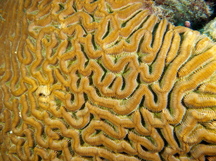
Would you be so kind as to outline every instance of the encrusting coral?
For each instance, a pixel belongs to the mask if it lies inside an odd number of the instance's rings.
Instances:
[[[1,131],[0,140],[0,160],[28,161],[35,160],[53,161],[102,160],[131,160],[174,161],[183,160],[194,161],[207,159],[212,160],[216,155],[216,72],[216,44],[198,32],[185,27],[175,27],[165,19],[161,20],[146,9],[143,0],[29,0],[4,0],[1,6],[0,37],[0,127]]]
[[[216,18],[215,18],[207,24],[203,29],[203,33],[210,37],[213,41],[216,41]]]

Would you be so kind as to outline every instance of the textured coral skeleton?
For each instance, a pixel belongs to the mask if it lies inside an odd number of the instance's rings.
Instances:
[[[166,20],[161,20],[147,11],[142,0],[25,0],[5,0],[1,7],[0,40],[0,113],[0,142],[0,160],[26,161],[35,160],[54,161],[63,160],[67,161],[86,160],[113,160],[117,161],[126,160],[134,161],[141,160],[163,161],[194,160],[214,160],[216,153],[216,62],[216,45],[206,37],[196,31],[183,27],[175,27]]]

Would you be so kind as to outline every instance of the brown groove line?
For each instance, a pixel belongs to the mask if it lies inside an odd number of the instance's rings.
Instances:
[[[1,42],[0,47],[0,104],[0,126],[1,132],[0,143],[1,151],[0,160],[21,160],[25,161],[34,160],[56,161],[61,160],[70,161],[75,160],[150,160],[154,161],[167,160],[173,161],[182,160],[202,160],[214,158],[216,139],[215,131],[216,127],[215,99],[216,89],[215,62],[216,45],[198,32],[182,27],[175,27],[165,20],[160,20],[155,16],[150,14],[142,0],[100,0],[96,1],[86,0],[29,0],[25,1],[21,0],[14,3],[10,0],[5,0],[1,8],[2,17],[0,25],[0,38]],[[22,12],[17,13],[16,9]]]

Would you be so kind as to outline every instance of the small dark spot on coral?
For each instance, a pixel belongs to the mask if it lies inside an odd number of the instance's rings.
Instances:
[[[46,96],[42,93],[39,93],[40,98],[41,97],[45,97]]]

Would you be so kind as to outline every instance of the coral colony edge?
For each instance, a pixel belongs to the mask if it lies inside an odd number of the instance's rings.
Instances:
[[[7,161],[145,161],[211,161],[216,160],[216,44],[207,37],[194,30],[180,26],[176,27],[165,19],[161,19],[148,11],[143,0],[18,0],[2,0],[0,7],[0,123],[0,161]]]

